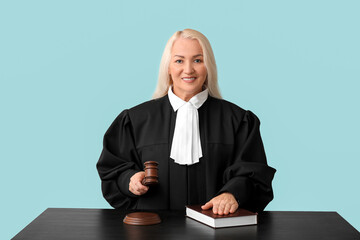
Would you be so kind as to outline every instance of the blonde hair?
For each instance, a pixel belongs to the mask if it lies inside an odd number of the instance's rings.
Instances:
[[[158,80],[157,86],[155,91],[153,95],[153,99],[162,97],[167,94],[168,90],[172,83],[168,70],[171,58],[171,52],[173,44],[177,39],[181,38],[196,39],[199,43],[202,48],[204,57],[204,63],[206,67],[207,71],[207,77],[203,86],[209,90],[209,95],[218,98],[222,98],[219,90],[217,78],[217,69],[215,59],[210,43],[206,37],[201,33],[195,30],[191,29],[185,29],[182,31],[178,31],[174,33],[168,41],[165,47],[160,64]]]

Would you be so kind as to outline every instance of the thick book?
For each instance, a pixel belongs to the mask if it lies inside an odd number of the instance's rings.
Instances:
[[[212,213],[212,209],[204,210],[201,209],[201,205],[190,205],[186,207],[186,216],[211,227],[216,228],[231,227],[249,225],[253,225],[257,224],[257,214],[244,209],[239,209],[235,212],[227,215],[220,215]]]

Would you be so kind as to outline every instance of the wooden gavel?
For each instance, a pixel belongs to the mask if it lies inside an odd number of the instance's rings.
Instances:
[[[125,224],[134,225],[151,225],[161,223],[161,219],[157,213],[145,212],[131,212],[133,213],[128,213],[125,217],[123,221]],[[142,184],[147,186],[154,185],[158,184],[158,163],[155,161],[148,161],[144,163],[145,178],[142,180]],[[134,229],[137,233],[138,231]]]
[[[125,217],[123,221],[125,224],[134,225],[150,225],[157,224],[161,222],[161,219],[157,213],[145,212],[131,212],[133,213],[128,213]],[[148,161],[144,163],[145,178],[142,180],[142,184],[147,186],[154,185],[158,184],[158,163],[155,161]],[[136,232],[138,232],[137,229]]]
[[[144,163],[144,167],[145,175],[144,179],[142,180],[142,184],[147,186],[154,185],[158,184],[158,163],[155,161],[148,161]]]

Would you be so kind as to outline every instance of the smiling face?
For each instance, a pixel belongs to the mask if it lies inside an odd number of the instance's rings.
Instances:
[[[178,38],[174,43],[171,52],[171,58],[169,66],[169,74],[173,82],[173,93],[185,101],[190,100],[193,96],[202,91],[202,88],[207,76],[207,70],[204,61],[203,52],[198,40],[194,39]]]

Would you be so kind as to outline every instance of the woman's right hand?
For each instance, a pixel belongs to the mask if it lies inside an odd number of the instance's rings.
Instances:
[[[129,186],[129,191],[133,193],[134,194],[139,196],[144,194],[148,191],[149,187],[144,185],[141,183],[145,176],[145,172],[143,171],[135,173],[130,179]]]

